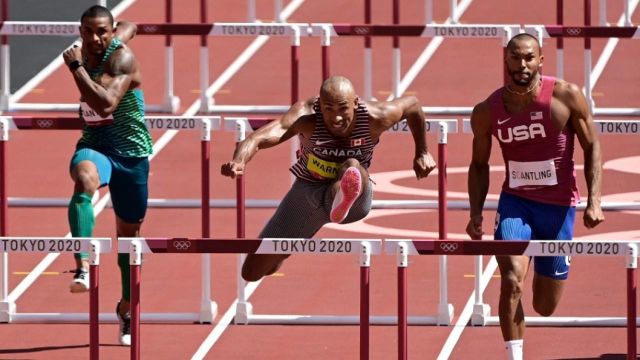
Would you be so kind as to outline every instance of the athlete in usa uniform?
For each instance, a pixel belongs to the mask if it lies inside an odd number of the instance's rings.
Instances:
[[[416,97],[403,97],[387,102],[375,102],[363,101],[358,98],[350,81],[343,76],[335,76],[323,81],[319,96],[294,104],[282,118],[273,121],[254,132],[238,145],[231,161],[222,165],[221,173],[232,178],[243,173],[245,165],[259,149],[275,146],[297,135],[301,144],[297,161],[290,169],[297,179],[258,237],[263,238],[311,238],[326,222],[349,223],[363,219],[370,211],[373,191],[369,179],[368,169],[373,157],[373,151],[382,133],[401,120],[406,119],[413,135],[414,145],[413,168],[418,179],[425,177],[436,167],[435,163],[427,148],[425,133],[424,116]],[[256,281],[278,270],[287,255],[263,255],[249,254],[243,266],[242,275],[245,280]]]
[[[580,200],[577,188],[573,157],[574,138],[578,139],[584,153],[585,165],[584,169],[588,193],[586,209],[583,216],[584,225],[590,229],[604,220],[600,204],[601,174],[602,170],[600,148],[593,120],[585,98],[578,86],[552,77],[542,76],[540,72],[543,62],[540,45],[536,38],[527,34],[519,34],[509,41],[505,62],[510,78],[506,85],[475,106],[470,120],[474,136],[472,158],[469,169],[468,188],[470,203],[470,219],[466,230],[473,240],[482,237],[482,211],[489,185],[489,164],[492,136],[496,138],[500,146],[505,164],[506,174],[499,200],[494,236],[496,240],[572,240],[576,205]],[[501,277],[499,315],[501,328],[510,359],[522,359],[525,323],[521,300],[523,285],[530,263],[527,256],[497,256]],[[564,257],[538,257],[534,259],[533,307],[541,315],[548,316],[553,313],[560,299],[569,270],[569,259]]]

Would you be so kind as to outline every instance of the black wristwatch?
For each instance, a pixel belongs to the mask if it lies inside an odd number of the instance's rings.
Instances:
[[[75,60],[70,63],[69,64],[68,66],[71,72],[76,72],[74,71],[83,66],[82,62],[80,60]]]

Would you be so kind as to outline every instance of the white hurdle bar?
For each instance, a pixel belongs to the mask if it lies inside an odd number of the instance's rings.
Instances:
[[[398,256],[399,301],[398,310],[400,315],[406,316],[406,276],[401,276],[406,270],[409,255],[474,255],[478,256],[487,255],[563,256],[617,256],[625,258],[627,282],[627,317],[614,320],[607,318],[601,318],[596,321],[573,321],[577,318],[560,318],[564,321],[557,321],[553,318],[540,319],[529,317],[525,318],[527,325],[564,326],[616,326],[625,325],[627,329],[628,359],[635,359],[637,354],[636,345],[636,327],[638,322],[636,306],[637,302],[637,267],[638,247],[639,241],[611,241],[607,240],[591,241],[556,241],[537,240],[531,241],[489,241],[469,240],[463,241],[422,239],[418,240],[404,239],[385,239],[384,243],[385,253]],[[407,340],[406,321],[402,321],[398,330],[398,340],[399,354],[406,354]],[[488,317],[484,314],[474,314],[476,318],[484,321],[473,325],[499,325],[498,317]],[[476,288],[474,292],[478,293],[481,289]],[[476,274],[477,278],[482,274]]]
[[[221,118],[216,116],[195,116],[191,117],[169,116],[158,116],[154,117],[145,117],[146,126],[151,130],[191,130],[200,132],[201,149],[202,196],[199,203],[205,203],[210,197],[209,165],[210,153],[211,131],[220,129]],[[202,294],[200,311],[196,313],[153,313],[143,314],[142,318],[143,322],[190,322],[211,323],[217,314],[217,304],[212,300],[211,289],[211,268],[209,255],[203,253],[202,258],[201,285]],[[65,129],[82,129],[82,121],[77,117],[0,116],[0,128],[11,130],[22,130],[37,129],[42,130]],[[80,314],[54,314],[45,321],[55,323],[82,322],[87,321],[87,317]],[[199,206],[202,211],[202,234],[208,234],[210,226],[210,206]],[[28,288],[46,268],[38,266],[37,270],[19,284],[19,288]],[[101,321],[108,322],[117,322],[116,314],[99,314]],[[8,280],[8,274],[5,270],[1,275],[1,280],[5,285]],[[29,317],[16,314],[18,318],[28,321]],[[8,260],[7,254],[2,254],[6,264]],[[3,139],[2,144],[8,140],[8,135]],[[41,322],[39,317],[31,322]],[[62,199],[58,199],[54,202],[61,203]],[[0,152],[4,153],[4,148],[0,148]],[[16,299],[24,292],[22,290]]]
[[[140,324],[139,320],[140,304],[140,260],[143,253],[235,253],[280,254],[347,255],[359,255],[360,277],[360,315],[356,323],[360,323],[360,359],[368,359],[369,351],[369,293],[371,256],[380,254],[382,249],[382,241],[378,239],[278,239],[274,238],[258,239],[198,239],[176,238],[118,238],[118,253],[131,253],[131,288],[132,342],[131,359],[140,359]],[[252,320],[253,315],[247,314],[246,323],[261,323]],[[265,315],[260,316],[264,319]]]
[[[67,314],[68,320],[83,318],[84,322],[89,322],[90,326],[89,334],[90,340],[90,359],[95,360],[99,359],[99,270],[100,254],[111,252],[111,238],[76,238],[34,237],[0,237],[0,252],[4,255],[10,252],[35,253],[74,253],[85,252],[89,253],[90,308],[89,313]],[[7,276],[8,271],[8,257],[2,256],[3,262],[1,269],[2,297],[0,301],[0,322],[7,323],[47,323],[60,320],[64,315],[56,313],[16,313],[16,298],[8,294]]]
[[[41,36],[78,37],[80,22],[32,21],[5,21],[0,28],[0,34],[14,36]],[[3,75],[2,87],[0,91],[0,111],[78,111],[78,105],[74,103],[70,104],[36,103],[26,103],[14,102],[11,98],[9,76],[10,72],[9,45],[5,46],[0,54],[0,71]],[[176,113],[180,105],[180,99],[173,92],[174,78],[173,80],[174,67],[173,46],[168,40],[165,45],[165,87],[164,102],[160,104],[147,104],[145,107],[148,112],[155,112]]]

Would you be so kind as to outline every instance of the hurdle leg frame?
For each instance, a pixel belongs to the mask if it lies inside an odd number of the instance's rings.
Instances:
[[[242,267],[246,258],[246,254],[238,254],[237,259],[237,299],[236,314],[234,318],[234,324],[240,324],[247,325],[250,317],[253,313],[252,303],[248,302],[245,290],[247,283],[242,277]],[[243,238],[245,234],[245,180],[243,174],[236,177],[236,233],[237,238]],[[235,125],[236,145],[246,138],[246,126],[244,120],[236,120]]]
[[[447,179],[446,175],[447,163],[448,128],[446,122],[438,122],[438,208],[439,226],[439,238],[443,240],[447,239]],[[448,303],[448,260],[446,254],[439,256],[439,275],[440,277],[439,298],[437,320],[437,325],[451,325],[454,315],[454,308],[452,304]]]
[[[140,360],[140,315],[141,311],[140,306],[140,290],[142,255],[142,250],[140,241],[136,240],[132,240],[130,247],[130,277],[131,281],[130,285],[131,289],[130,307],[131,321],[131,338],[130,359],[135,360]]]
[[[407,279],[408,253],[407,244],[404,242],[399,242],[396,249],[397,255],[398,303],[398,360],[407,360],[408,356],[408,326],[407,322],[408,310],[408,283]]]
[[[90,309],[89,313],[90,319],[90,359],[95,360],[99,359],[99,272],[100,250],[100,243],[96,241],[90,241],[91,246],[89,263],[90,289]]]
[[[370,276],[371,254],[371,245],[367,242],[363,242],[361,245],[360,262],[360,360],[369,360],[369,342],[370,321],[369,317],[370,311]]]
[[[0,64],[2,76],[1,82],[2,88],[2,92],[0,95],[0,111],[9,111],[11,94],[10,91],[10,52],[9,45],[6,39],[8,36],[2,36],[2,43],[0,46]]]
[[[630,242],[627,246],[628,253],[626,257],[627,277],[627,353],[628,359],[637,359],[637,330],[636,325],[637,287],[638,245]]]
[[[209,204],[210,192],[210,151],[212,123],[210,119],[205,118],[201,120],[202,124],[201,141],[201,219],[202,235],[204,239],[210,237],[210,208]],[[201,302],[199,316],[199,323],[212,323],[217,314],[217,303],[212,300],[211,289],[211,258],[210,254],[202,254],[201,259],[201,267],[202,271],[201,280]]]
[[[0,121],[0,236],[6,236],[7,232],[7,219],[8,203],[7,194],[6,171],[6,162],[7,158],[6,153],[6,144],[9,139],[9,121],[3,117]],[[8,252],[2,252],[0,259],[1,264],[0,271],[0,323],[10,323],[12,315],[16,313],[16,306],[15,302],[9,300],[8,285],[9,263]],[[2,48],[3,53],[0,57],[4,57],[4,44]],[[3,79],[3,83],[9,80]]]

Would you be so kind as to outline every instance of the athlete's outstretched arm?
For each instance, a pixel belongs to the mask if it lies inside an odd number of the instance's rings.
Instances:
[[[106,117],[113,113],[124,95],[131,85],[133,77],[138,71],[138,64],[132,52],[127,47],[123,47],[113,52],[105,65],[104,72],[98,82],[92,80],[87,70],[82,66],[72,71],[73,77],[84,101],[102,117]],[[73,47],[63,51],[63,57],[67,66],[75,60],[82,61],[82,56],[80,47]]]
[[[468,224],[466,230],[472,239],[480,239],[483,234],[482,227],[482,213],[489,186],[489,161],[491,150],[491,118],[489,106],[487,102],[482,102],[474,107],[471,117],[471,125],[473,133],[472,158],[469,168],[468,175],[468,192],[470,207],[470,219]]]
[[[287,140],[302,131],[308,115],[313,114],[312,104],[312,100],[298,102],[293,105],[284,116],[273,121],[253,132],[244,140],[237,145],[232,160],[222,165],[221,170],[222,175],[234,178],[237,175],[242,175],[246,165],[257,152],[258,150],[275,146]]]
[[[596,226],[604,220],[604,215],[601,208],[601,189],[602,173],[601,152],[599,140],[592,116],[589,110],[587,102],[582,92],[578,86],[574,84],[568,84],[564,98],[571,112],[570,121],[583,150],[585,163],[584,170],[588,191],[588,196],[587,205],[584,214],[583,219],[585,227],[592,228]]]
[[[420,179],[426,177],[437,165],[428,150],[425,129],[425,118],[420,104],[417,98],[413,96],[407,96],[398,98],[389,102],[385,102],[373,103],[378,105],[372,107],[374,111],[372,114],[375,120],[372,125],[372,137],[376,140],[385,131],[401,120],[406,119],[409,128],[413,137],[415,148],[415,153],[413,163],[413,168],[417,178]]]

